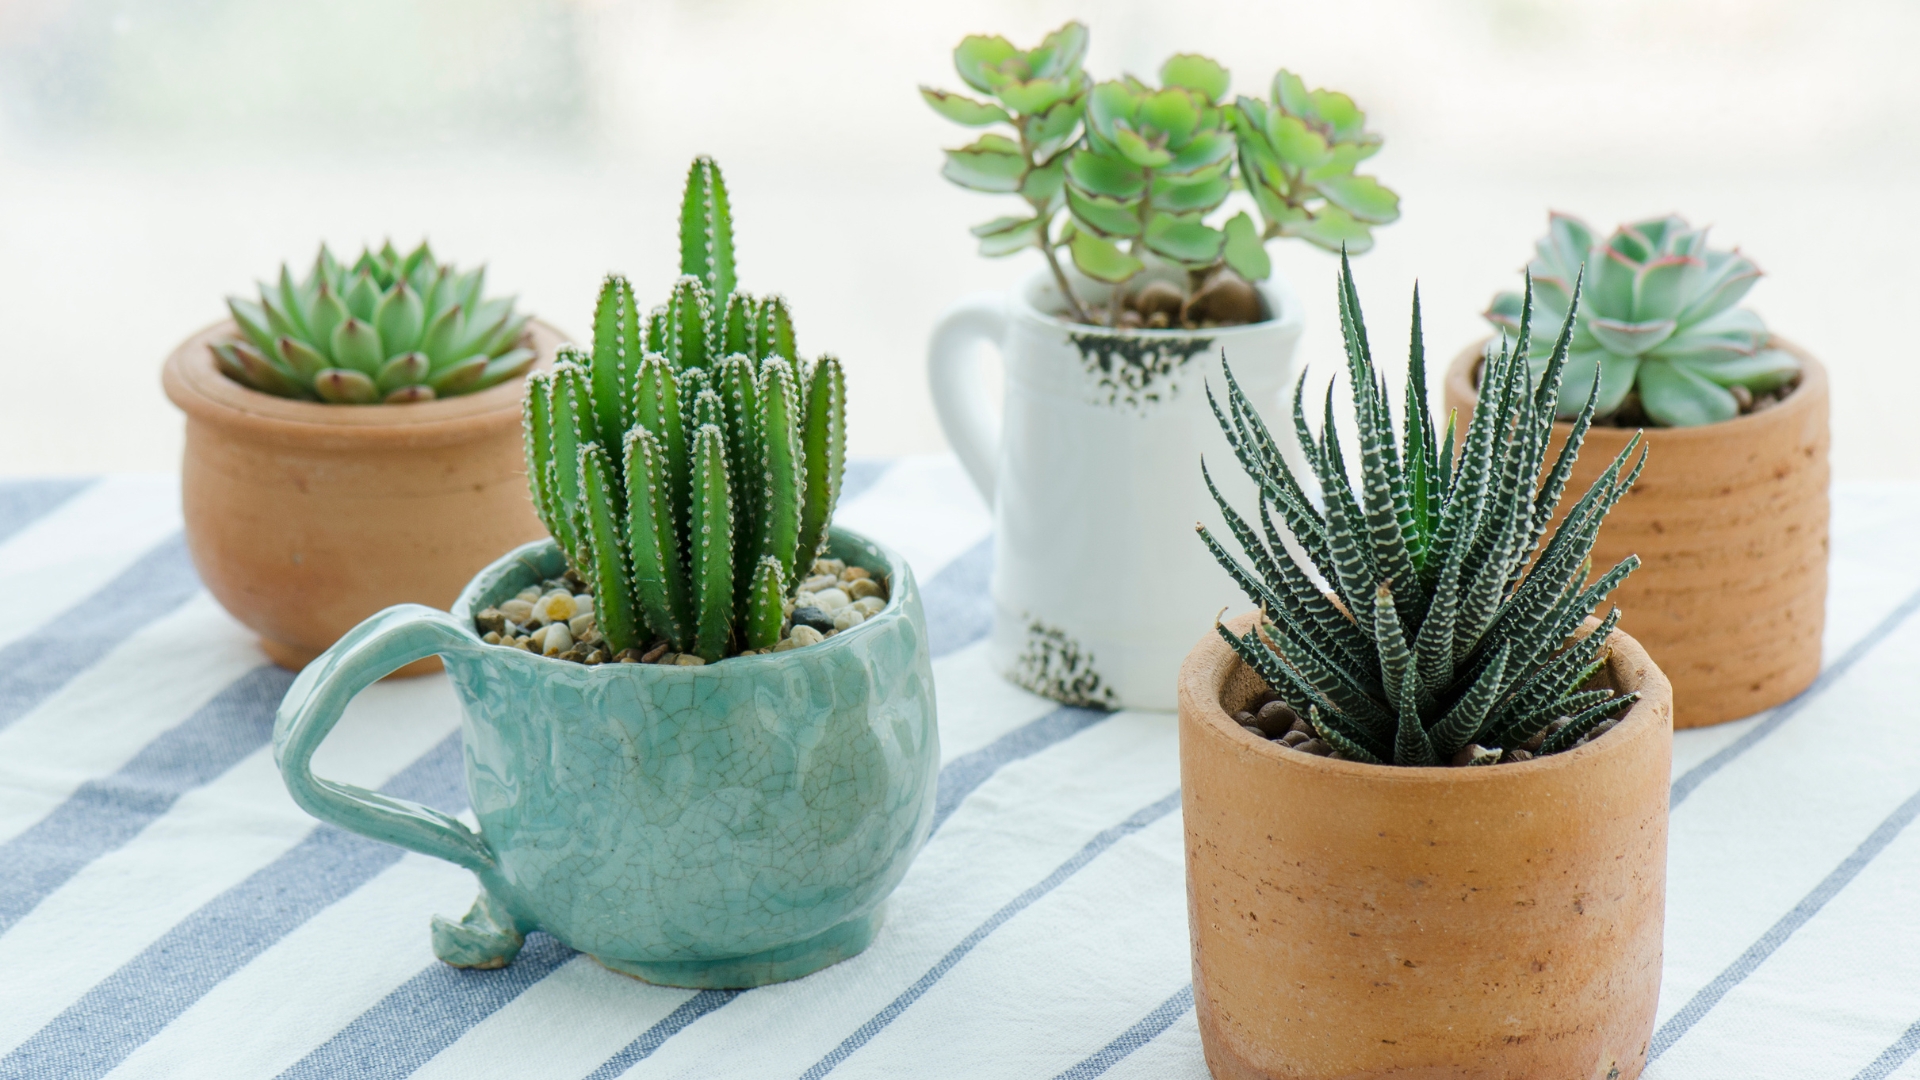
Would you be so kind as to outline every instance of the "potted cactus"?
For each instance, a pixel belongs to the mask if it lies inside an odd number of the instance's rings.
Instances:
[[[1485,384],[1492,403],[1468,423],[1460,453],[1428,417],[1417,295],[1409,372],[1399,434],[1369,349],[1352,278],[1343,263],[1340,288],[1350,392],[1359,428],[1357,484],[1333,419],[1331,387],[1317,437],[1296,405],[1294,423],[1324,504],[1316,504],[1230,372],[1218,423],[1259,493],[1246,517],[1215,489],[1238,558],[1210,528],[1199,529],[1206,547],[1260,608],[1205,635],[1181,671],[1181,763],[1195,997],[1205,1054],[1215,1076],[1313,1079],[1401,1076],[1635,1077],[1644,1065],[1660,981],[1671,704],[1667,682],[1631,637],[1589,614],[1635,567],[1629,556],[1587,585],[1593,539],[1608,511],[1633,485],[1646,455],[1631,441],[1552,524],[1596,408],[1593,382],[1563,446],[1552,449],[1553,391],[1531,386],[1526,338],[1489,355]],[[1555,380],[1568,364],[1569,320],[1543,368]]]
[[[950,310],[934,333],[929,365],[936,407],[949,440],[997,516],[992,649],[1001,670],[1038,692],[1076,703],[1171,709],[1178,658],[1227,596],[1174,521],[1213,513],[1183,464],[1218,442],[1198,391],[1224,347],[1238,357],[1248,394],[1277,419],[1301,325],[1300,304],[1272,268],[1264,242],[1293,236],[1330,250],[1365,251],[1374,226],[1397,218],[1399,197],[1356,168],[1382,145],[1350,98],[1280,70],[1267,97],[1230,95],[1230,72],[1209,57],[1180,53],[1162,64],[1156,86],[1131,75],[1097,83],[1082,67],[1089,31],[1075,21],[1026,51],[997,36],[968,36],[953,53],[958,75],[979,96],[923,87],[927,103],[949,120],[990,131],[946,154],[945,176],[969,190],[1018,196],[1021,209],[973,229],[987,257],[1037,250],[1046,265],[1012,293],[972,297]],[[1003,410],[986,401],[974,346],[997,346],[1008,370]],[[1225,205],[1236,187],[1249,193],[1244,208]],[[1124,597],[1109,585],[1129,581]]]
[[[551,328],[515,311],[513,299],[486,297],[484,267],[465,271],[437,260],[425,242],[404,256],[388,244],[344,265],[324,245],[304,279],[283,267],[276,282],[260,285],[258,301],[229,298],[230,318],[189,337],[166,361],[162,380],[169,398],[188,416],[181,492],[189,548],[200,578],[229,612],[259,634],[265,652],[284,667],[301,668],[356,623],[389,604],[406,601],[445,605],[499,549],[540,537],[542,529],[525,497],[518,452],[521,375],[551,359],[561,339]]]
[[[455,967],[500,967],[515,958],[527,932],[540,927],[615,971],[674,987],[737,988],[796,978],[864,950],[879,925],[883,904],[931,829],[939,751],[926,624],[910,568],[891,550],[829,524],[844,468],[845,378],[834,358],[800,359],[786,302],[737,290],[726,190],[716,165],[697,159],[683,201],[682,274],[667,305],[642,313],[626,280],[610,275],[597,303],[591,352],[567,347],[551,371],[535,374],[525,404],[525,463],[533,500],[554,538],[518,547],[481,572],[447,613],[404,604],[359,626],[294,683],[276,727],[276,756],[294,799],[319,818],[472,869],[481,893],[465,919],[432,922],[434,952]],[[478,831],[442,814],[312,776],[310,758],[354,693],[397,665],[441,654],[464,709],[469,785]]]
[[[1819,673],[1825,606],[1828,515],[1828,390],[1825,370],[1814,358],[1768,331],[1758,315],[1737,305],[1761,274],[1744,254],[1709,247],[1706,232],[1673,215],[1624,225],[1604,239],[1576,217],[1555,213],[1529,267],[1540,312],[1558,320],[1568,309],[1569,290],[1584,268],[1588,285],[1559,390],[1556,438],[1565,439],[1589,381],[1600,382],[1590,443],[1611,452],[1642,430],[1653,455],[1648,471],[1599,536],[1595,554],[1602,561],[1637,551],[1644,566],[1619,592],[1624,623],[1673,680],[1678,727],[1693,727],[1739,718],[1781,703],[1807,687]],[[1461,352],[1447,374],[1448,405],[1472,412],[1484,343]],[[1486,317],[1504,334],[1518,334],[1519,296],[1497,295]],[[1575,477],[1588,480],[1598,467],[1589,462]],[[1544,342],[1537,321],[1533,332],[1536,355]]]

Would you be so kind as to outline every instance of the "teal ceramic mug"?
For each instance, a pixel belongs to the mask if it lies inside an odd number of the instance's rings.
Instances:
[[[888,579],[891,599],[875,617],[813,646],[692,667],[632,664],[579,665],[481,641],[472,615],[566,569],[551,540],[520,547],[478,574],[448,614],[414,604],[389,608],[358,626],[300,673],[278,712],[275,758],[294,801],[318,819],[464,867],[479,878],[480,896],[462,921],[433,920],[434,952],[456,967],[498,967],[512,961],[528,931],[541,929],[614,970],[656,983],[697,988],[746,987],[797,978],[864,950],[878,928],[884,903],[931,829],[939,755],[933,682],[924,613],[911,571],[898,555],[853,533],[835,528],[830,553]],[[441,655],[462,707],[466,773],[478,832],[441,811],[312,775],[310,760],[353,696],[379,678],[431,653]]]

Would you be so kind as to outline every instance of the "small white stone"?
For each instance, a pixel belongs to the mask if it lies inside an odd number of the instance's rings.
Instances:
[[[782,639],[768,651],[777,653],[791,650],[798,647],[794,640],[790,637]]]
[[[829,588],[815,594],[814,605],[829,614],[847,606],[852,602],[852,598],[845,592],[837,588]]]
[[[574,602],[571,594],[557,590],[542,598],[533,605],[533,612],[536,618],[550,622],[563,622],[572,618],[576,613]]]
[[[843,560],[827,558],[816,559],[812,568],[814,573],[834,576],[838,575],[846,569],[846,564]]]
[[[541,594],[538,586],[529,586],[517,593],[517,599],[525,601],[530,604],[539,599]]]
[[[591,593],[579,593],[572,596],[576,614],[594,611],[594,601]]]
[[[791,607],[817,606],[815,593],[803,589],[796,593],[791,603]],[[791,609],[786,613],[791,615]]]
[[[541,642],[542,654],[548,656],[556,656],[567,651],[573,644],[573,639],[567,624],[563,622],[553,622],[546,627]]]
[[[490,631],[481,639],[488,644],[499,644],[502,640],[501,633]]]
[[[575,615],[568,623],[571,634],[577,640],[581,639],[596,627],[595,616],[590,612]]]
[[[524,639],[532,642],[536,652],[543,644],[547,633],[547,628],[543,626],[524,636]]]
[[[802,625],[793,628],[790,636],[787,640],[793,642],[793,647],[801,647],[817,643],[825,638],[821,633],[810,626]]]
[[[532,619],[533,605],[529,600],[517,598],[502,603],[499,608],[511,623],[519,624],[523,626],[529,623]]]
[[[886,601],[879,597],[873,596],[856,600],[849,606],[853,609],[860,611],[865,617],[872,618],[885,608]]]
[[[804,580],[799,587],[802,591],[817,593],[823,590],[834,588],[839,580],[831,574],[818,574]]]
[[[834,619],[833,623],[835,630],[846,630],[858,625],[865,620],[865,616],[862,612],[851,606],[846,606],[834,612]]]
[[[852,580],[844,587],[849,596],[856,600],[881,596],[884,591],[878,582],[865,578]]]
[[[677,655],[674,662],[678,666],[704,666],[707,662],[699,656],[691,653],[683,653]]]

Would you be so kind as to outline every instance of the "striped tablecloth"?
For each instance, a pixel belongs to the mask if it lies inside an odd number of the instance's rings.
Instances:
[[[1008,686],[983,663],[990,519],[954,462],[940,458],[855,464],[838,520],[899,547],[923,582],[934,645],[943,751],[936,831],[891,902],[885,927],[868,953],[799,982],[740,993],[654,988],[610,973],[541,934],[504,971],[455,971],[429,953],[428,917],[463,913],[476,890],[467,872],[315,824],[285,795],[268,748],[275,707],[290,682],[198,586],[184,553],[173,483],[155,478],[0,483],[0,974],[0,1077],[705,1078],[1204,1078],[1188,978],[1175,726],[1170,715],[1066,709]],[[1875,485],[1836,490],[1826,674],[1803,697],[1764,716],[1677,737],[1665,976],[1651,1078],[1920,1078],[1920,772],[1920,485]],[[379,684],[360,697],[315,763],[320,772],[454,811],[464,806],[456,703],[443,676]]]

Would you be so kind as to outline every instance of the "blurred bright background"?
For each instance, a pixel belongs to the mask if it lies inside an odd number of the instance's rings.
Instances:
[[[489,264],[490,283],[570,333],[584,331],[601,274],[626,271],[648,304],[662,299],[675,270],[674,208],[689,157],[715,154],[734,193],[744,287],[791,298],[804,353],[837,352],[850,369],[852,453],[872,457],[943,449],[923,376],[926,337],[943,307],[970,291],[1006,287],[1039,259],[981,260],[965,228],[1006,211],[939,178],[940,151],[969,137],[920,102],[917,83],[958,88],[949,50],[967,32],[999,32],[1025,47],[1069,17],[1091,25],[1090,72],[1152,75],[1169,52],[1202,51],[1231,66],[1237,91],[1262,94],[1276,66],[1353,95],[1387,141],[1371,170],[1403,196],[1403,217],[1356,266],[1380,356],[1404,356],[1408,290],[1421,281],[1431,354],[1446,358],[1485,332],[1479,314],[1495,290],[1513,286],[1551,207],[1578,213],[1599,227],[1672,209],[1714,226],[1716,243],[1740,246],[1768,272],[1748,303],[1833,369],[1836,475],[1919,478],[1920,365],[1909,326],[1920,279],[1915,173],[1920,158],[1920,8],[1898,0],[1261,0],[1199,4],[1001,0],[937,5],[809,0],[338,0],[322,5],[222,0],[0,0],[0,372],[0,473],[174,469],[183,425],[159,391],[158,366],[170,348],[287,260],[304,268],[323,238],[337,251],[428,237],[442,258]],[[1332,258],[1294,242],[1270,248],[1308,304],[1303,356],[1325,372],[1336,358]]]

